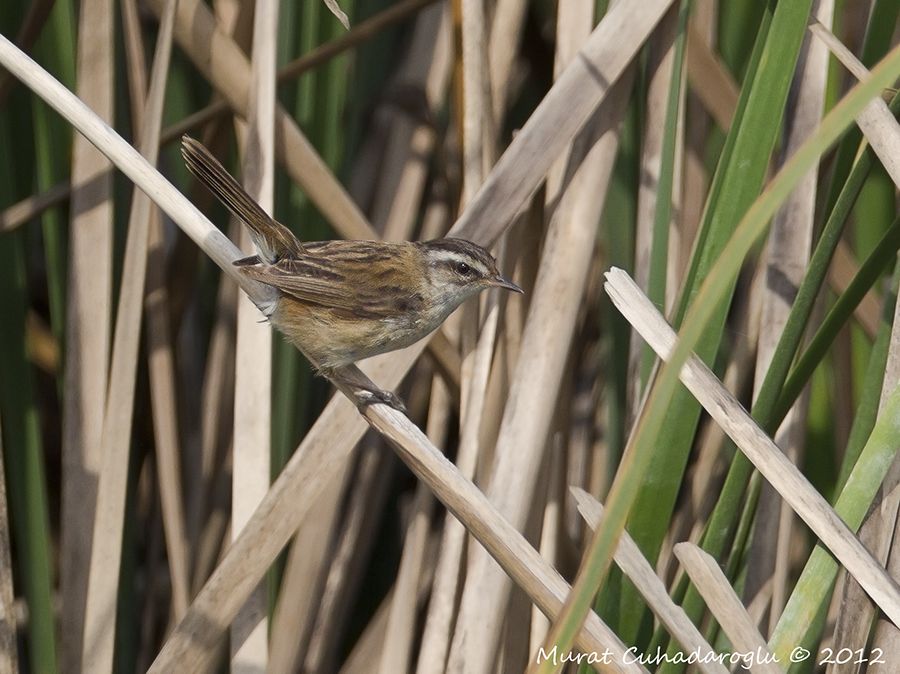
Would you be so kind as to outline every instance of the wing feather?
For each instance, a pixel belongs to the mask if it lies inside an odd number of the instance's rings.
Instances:
[[[349,251],[350,255],[344,257],[341,264],[325,263],[322,258],[306,255],[291,259],[284,259],[273,265],[258,265],[240,267],[243,273],[256,280],[274,287],[299,301],[328,308],[340,317],[373,319],[378,320],[395,318],[400,314],[418,311],[424,305],[421,294],[402,290],[408,285],[393,270],[380,274],[372,271],[371,261],[362,256],[354,260],[355,252]]]

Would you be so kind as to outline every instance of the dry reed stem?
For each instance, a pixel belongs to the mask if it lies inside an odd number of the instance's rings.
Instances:
[[[492,503],[519,531],[525,527],[537,478],[543,462],[545,444],[555,407],[547,402],[555,400],[564,369],[592,256],[598,221],[618,142],[617,126],[630,88],[627,77],[616,85],[613,94],[599,110],[581,141],[584,145],[573,150],[572,157],[585,157],[562,199],[551,222],[522,340],[521,349],[498,439],[487,492]],[[509,581],[483,549],[472,550],[448,664],[448,672],[488,672],[499,642],[503,614],[511,587]]]
[[[134,130],[142,129],[148,89],[147,76],[147,66],[145,54],[145,46],[141,29],[136,0],[122,0],[122,32],[126,59],[127,83],[128,87],[131,119]]]
[[[170,336],[168,291],[165,278],[165,257],[162,222],[158,209],[152,207],[148,226],[144,311],[146,315],[146,330],[149,382],[155,450],[162,516],[171,587],[171,611],[177,620],[186,612],[190,596],[190,576],[184,514],[176,405],[175,360]],[[123,1],[122,16],[133,127],[143,129],[147,101],[147,72],[138,10],[135,0]],[[171,19],[167,18],[158,38],[171,43]],[[147,612],[155,610],[156,604],[148,603]]]
[[[451,628],[455,613],[459,580],[459,567],[465,543],[465,529],[450,513],[441,517],[444,526],[435,534],[438,542],[427,612],[424,618],[424,623],[415,670],[421,674],[431,673],[438,674],[443,672],[452,632]],[[444,444],[450,421],[454,394],[442,372],[443,379],[440,375],[433,378],[426,429],[429,439],[437,446]],[[448,209],[444,202],[435,200],[428,206],[422,233],[436,234],[447,227]],[[474,454],[475,445],[458,447],[456,462],[461,474],[468,479],[472,479],[477,458]],[[458,313],[448,321],[448,327],[452,332],[458,326]],[[385,658],[397,659],[391,652],[396,649],[389,645],[385,647]],[[455,396],[461,411],[463,396],[457,385]],[[457,370],[457,384],[461,374],[461,364]],[[414,663],[410,662],[410,672]]]
[[[664,626],[686,651],[697,652],[701,655],[714,652],[703,636],[680,607],[671,598],[666,587],[629,534],[623,531],[615,551],[614,560],[624,574],[635,586]],[[578,509],[591,529],[596,529],[600,524],[603,514],[603,506],[592,496],[581,488],[571,487],[571,491],[577,501]],[[697,662],[698,669],[708,674],[724,674],[727,670],[720,662]]]
[[[462,138],[462,189],[460,211],[465,209],[483,185],[485,175],[493,165],[496,154],[493,129],[494,109],[491,102],[489,49],[487,41],[486,6],[482,0],[460,0],[458,6],[461,13],[460,40],[462,117],[459,127]],[[478,303],[469,303],[461,312],[460,345],[463,356],[460,371],[460,440],[457,460],[464,475],[471,480],[480,456],[479,435],[500,310],[497,292],[492,292],[483,301],[485,318],[480,330]],[[443,553],[435,616],[442,616],[438,622],[431,621],[428,648],[420,649],[420,660],[433,670],[442,670],[451,639],[450,624],[456,603],[465,538],[462,528],[448,520],[446,535],[448,547]],[[438,625],[447,631],[441,634],[433,632]]]
[[[540,511],[537,517],[540,522],[540,532],[537,539],[541,556],[556,568],[561,567],[560,560],[562,533],[562,513],[566,495],[566,468],[569,457],[559,432],[554,432],[548,440],[550,447],[549,454],[546,458],[547,465],[546,493],[542,504],[538,499],[540,492],[535,492],[536,504]],[[514,639],[523,644],[528,653],[536,653],[547,636],[550,628],[550,623],[546,616],[534,606],[530,606],[530,624],[527,631],[529,645],[525,646],[520,634],[507,629],[507,640]]]
[[[112,184],[108,161],[82,137],[73,138],[71,183],[76,186],[71,197],[66,326],[66,368],[63,400],[61,542],[60,547],[60,588],[62,597],[60,665],[63,669],[74,674],[80,672],[92,537],[99,474],[102,461],[100,447],[108,380],[111,321],[112,285],[113,212],[111,197]],[[109,122],[113,117],[113,16],[111,0],[89,0],[81,4],[78,29],[77,68],[78,93],[91,109]]]
[[[172,612],[175,620],[180,620],[187,608],[190,598],[190,555],[182,488],[181,453],[178,431],[177,398],[174,349],[171,340],[171,327],[169,321],[169,299],[165,280],[163,228],[159,211],[155,209],[150,224],[148,247],[148,264],[144,308],[146,315],[146,333],[151,404],[154,432],[154,443],[159,483],[162,514],[172,588]]]
[[[882,97],[875,97],[857,117],[857,123],[863,134],[896,186],[900,188],[900,126]],[[869,77],[869,72],[856,58],[849,49],[832,34],[829,29],[817,20],[809,26],[809,30],[828,47],[831,52],[851,73],[859,82]]]
[[[98,485],[84,621],[82,672],[112,672],[115,637],[114,621],[117,607],[131,434],[147,260],[148,235],[153,204],[144,193],[135,190],[130,213],[108,388],[100,448],[102,462]],[[170,0],[166,7],[155,55],[149,90],[146,99],[141,132],[141,151],[151,165],[156,162],[171,49],[175,1]]]
[[[900,622],[900,588],[882,569],[826,501],[755,423],[749,415],[696,356],[690,356],[680,372],[681,381],[756,467],[839,561],[856,579],[884,612],[896,623]],[[677,338],[674,332],[624,271],[614,268],[606,274],[606,289],[617,308],[664,360],[669,357]]]
[[[435,569],[435,580],[430,601],[415,671],[419,674],[442,674],[445,668],[454,622],[459,581],[459,569],[465,547],[466,529],[455,517],[448,513],[444,520],[444,525],[440,540],[439,555]]]
[[[486,72],[488,63],[487,54],[485,20],[485,6],[483,0],[458,0],[461,8],[461,30],[462,92],[462,165],[463,169],[462,208],[468,205],[483,183],[488,155],[485,145],[486,126],[492,117]]]
[[[431,512],[434,502],[432,494],[424,483],[420,483],[416,489],[411,508],[411,516],[408,523],[400,564],[397,574],[382,651],[377,670],[379,674],[392,674],[409,671],[413,644],[416,637],[416,622],[419,592],[426,556]]]
[[[412,641],[416,633],[416,611],[424,570],[423,565],[430,532],[430,516],[434,506],[434,498],[423,483],[417,487],[406,532],[400,567],[395,585],[395,594],[391,601],[384,646],[380,657],[379,672],[385,674],[396,671],[410,671],[412,664]],[[443,445],[448,431],[451,413],[449,391],[439,376],[433,376],[429,403],[426,434],[431,442],[437,446]],[[435,601],[434,584],[429,584],[432,595],[429,603]],[[435,656],[433,660],[443,666],[444,658]],[[420,653],[425,653],[424,648],[420,646]]]
[[[197,486],[188,492],[188,534],[192,550],[199,551],[203,526],[216,477],[233,434],[235,345],[237,298],[239,288],[234,283],[219,283],[215,302],[215,317],[208,342],[208,349],[204,372],[200,375],[201,385],[198,418],[193,432],[186,444],[189,451],[183,463],[187,482]],[[232,219],[229,228],[229,240],[239,240],[242,225]],[[196,588],[198,556],[195,551],[194,582]],[[199,581],[205,580],[205,574]]]
[[[558,82],[565,70],[572,62],[589,37],[591,28],[594,24],[594,4],[581,0],[570,0],[559,5],[556,26],[556,36],[553,68],[554,82]],[[562,192],[565,188],[564,181],[572,150],[571,142],[559,154],[549,169],[546,182],[544,203],[548,209],[558,203]],[[576,161],[580,161],[582,157],[578,157]]]
[[[270,473],[272,339],[269,327],[261,321],[259,311],[245,294],[238,297],[235,368],[234,429],[231,523],[232,540],[237,537],[268,490]],[[246,137],[243,156],[244,187],[266,212],[272,214],[274,203],[274,170],[275,156],[274,130],[276,102],[276,40],[272,37],[278,34],[278,4],[276,0],[262,0],[255,4],[253,27]],[[261,582],[240,609],[231,627],[231,671],[241,674],[266,670],[268,660],[268,587]],[[246,228],[242,239],[245,249],[252,248]]]
[[[337,542],[330,554],[326,571],[327,575],[315,617],[316,621],[305,653],[302,658],[302,670],[311,672],[322,671],[334,671],[337,667],[337,652],[352,598],[359,584],[377,528],[376,518],[382,509],[387,491],[389,474],[388,468],[388,456],[378,436],[369,435],[361,448],[359,458],[347,496],[347,504]]]
[[[498,291],[490,291],[484,301],[485,318],[479,329],[479,313],[477,304],[472,303],[464,309],[461,319],[461,334],[462,348],[468,350],[464,357],[460,373],[461,385],[460,412],[460,437],[457,452],[457,464],[462,474],[468,479],[473,479],[478,465],[484,454],[480,434],[484,419],[487,390],[498,329],[499,316],[502,310]],[[464,559],[462,554],[465,541],[465,532],[461,527],[448,521],[446,566],[441,571],[449,577],[442,584],[442,599],[451,601],[455,607]],[[449,632],[441,638],[439,654],[447,653],[449,645],[443,641],[453,635]],[[444,659],[435,657],[435,661],[443,663]],[[423,651],[423,656],[429,656],[430,652]],[[451,560],[455,560],[455,564],[450,565]]]
[[[332,538],[347,478],[352,468],[350,456],[342,457],[340,468],[297,530],[288,554],[272,624],[270,645],[271,653],[269,668],[275,674],[293,672],[297,670],[315,619],[330,556]]]
[[[457,603],[460,571],[466,540],[466,529],[449,512],[445,518],[438,548],[438,557],[435,567],[435,578],[432,590],[416,668],[417,674],[439,674],[444,671],[451,638]],[[478,443],[469,442],[460,444],[456,461],[458,469],[465,479],[473,480],[478,457]]]
[[[0,427],[0,674],[14,674],[18,673],[17,633],[15,613],[15,598],[13,586],[13,574],[10,547],[10,531],[8,515],[5,470],[4,466],[3,455],[2,427]]]
[[[494,6],[488,42],[488,51],[490,74],[489,82],[493,109],[493,125],[495,129],[501,128],[503,118],[507,109],[511,77],[518,54],[527,5],[524,0],[497,0]]]
[[[765,674],[782,674],[783,670],[778,665],[770,652],[766,643],[728,581],[715,559],[696,545],[684,542],[676,545],[674,551],[679,560],[733,647],[733,654],[743,654],[749,657],[743,661],[748,669]]]
[[[377,185],[371,210],[373,223],[386,241],[408,240],[415,224],[429,172],[428,159],[432,154],[437,140],[434,127],[401,111],[385,111],[391,122],[385,150],[372,163],[368,181]],[[450,15],[448,7],[440,3],[423,11],[416,22],[411,45],[394,81],[405,91],[422,93],[422,102],[426,107],[421,112],[433,116],[444,103],[451,67]]]
[[[761,330],[758,343],[754,384],[754,400],[758,394],[770,365],[810,258],[813,236],[818,166],[809,171],[786,200],[774,218],[768,236],[765,267],[765,284],[761,294]],[[753,597],[766,584],[771,583],[772,602],[769,612],[769,630],[773,630],[786,601],[793,521],[791,510],[783,504],[771,485],[765,484],[761,490],[756,522],[750,544],[744,594],[745,600]],[[789,157],[801,146],[820,124],[823,113],[829,55],[823,44],[807,36],[799,57],[799,66],[795,74],[786,121],[787,135],[782,157]],[[773,439],[794,464],[798,464],[806,423],[807,395],[801,395],[778,428]],[[818,19],[830,25],[834,9],[833,0],[818,0],[814,11]]]

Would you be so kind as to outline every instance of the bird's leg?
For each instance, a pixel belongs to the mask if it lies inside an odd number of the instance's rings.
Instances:
[[[356,370],[349,370],[345,367],[322,372],[328,376],[352,388],[357,407],[361,408],[374,404],[385,404],[406,415],[407,410],[402,400],[393,392],[381,389],[370,382]]]

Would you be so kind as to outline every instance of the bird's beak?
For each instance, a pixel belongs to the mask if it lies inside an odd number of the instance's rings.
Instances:
[[[516,284],[506,279],[499,275],[497,275],[489,282],[493,286],[503,288],[514,292],[521,293],[525,292]]]

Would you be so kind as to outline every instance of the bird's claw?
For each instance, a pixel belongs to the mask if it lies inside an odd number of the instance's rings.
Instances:
[[[384,404],[404,414],[407,414],[407,409],[401,398],[392,392],[383,390],[357,390],[355,394],[358,407],[364,407],[375,404]]]

